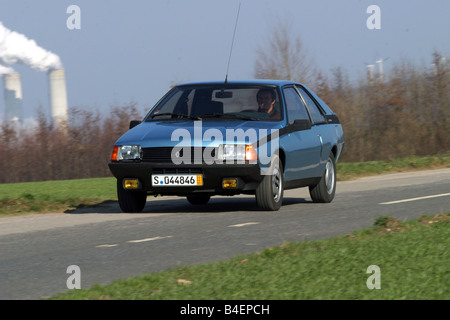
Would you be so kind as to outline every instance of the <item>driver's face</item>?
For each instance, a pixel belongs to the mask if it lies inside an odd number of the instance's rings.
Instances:
[[[269,110],[275,101],[275,100],[272,99],[272,94],[271,96],[270,92],[262,91],[264,92],[260,92],[257,97],[257,102],[260,109],[267,111]]]

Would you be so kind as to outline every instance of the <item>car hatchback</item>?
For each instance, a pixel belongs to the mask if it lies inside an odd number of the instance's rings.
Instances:
[[[345,144],[342,127],[337,116],[316,94],[303,84],[290,81],[272,80],[255,80],[248,81],[187,83],[175,86],[152,108],[142,121],[131,121],[129,130],[117,140],[114,146],[109,167],[116,179],[119,204],[123,212],[139,212],[144,209],[148,195],[170,195],[185,196],[192,205],[206,204],[215,195],[253,194],[260,210],[279,210],[282,204],[284,190],[308,186],[313,202],[331,202],[335,196],[336,186],[336,163]]]

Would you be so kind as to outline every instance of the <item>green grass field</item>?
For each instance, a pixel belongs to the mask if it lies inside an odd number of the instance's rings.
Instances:
[[[305,241],[297,243],[285,243],[281,246],[268,248],[260,252],[244,256],[239,256],[223,262],[204,264],[191,267],[181,267],[128,279],[122,279],[105,286],[96,285],[91,288],[75,290],[54,296],[49,299],[62,300],[100,299],[105,300],[285,300],[381,300],[446,300],[450,298],[450,213],[401,223],[390,217],[379,217],[375,223],[375,227],[344,236],[316,241]],[[378,271],[368,270],[369,266],[378,266]]]
[[[381,174],[403,172],[421,170],[443,168],[450,168],[450,155],[443,155],[439,156],[428,156],[422,157],[412,156],[404,158],[381,161],[372,161],[362,162],[344,163],[338,162],[337,165],[338,180],[349,180],[357,177]]]
[[[23,214],[55,212],[62,212],[79,208],[98,205],[106,201],[117,201],[115,177],[101,178],[36,182],[7,184],[0,184],[0,217]],[[348,180],[364,176],[378,174],[450,167],[450,156],[411,157],[386,161],[376,161],[353,163],[337,163],[338,181]]]
[[[107,201],[117,201],[115,178],[110,178],[101,178],[70,180],[52,181],[35,182],[8,184],[0,184],[0,216],[7,216],[32,213],[59,212],[89,206],[94,206]]]

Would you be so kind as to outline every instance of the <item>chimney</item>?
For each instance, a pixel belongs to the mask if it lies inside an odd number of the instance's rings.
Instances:
[[[5,121],[16,122],[22,121],[23,114],[22,107],[22,90],[20,77],[20,73],[13,73],[11,74],[6,74],[3,76],[4,80],[4,87],[5,109]]]
[[[66,86],[65,73],[64,69],[55,69],[48,72],[49,88],[50,101],[51,113],[53,122],[56,126],[65,125],[67,124],[68,116],[68,104]]]

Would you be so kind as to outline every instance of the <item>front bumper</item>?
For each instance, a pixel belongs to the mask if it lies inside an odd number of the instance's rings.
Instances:
[[[146,191],[150,195],[176,195],[183,196],[195,194],[224,195],[231,195],[243,193],[247,193],[252,194],[264,176],[261,174],[259,165],[255,164],[237,164],[239,163],[227,164],[197,165],[177,165],[164,163],[160,164],[156,163],[136,162],[109,162],[109,168],[113,175],[120,181],[126,178],[135,178],[139,180],[140,184],[140,190]],[[172,186],[158,187],[152,186],[151,178],[153,174],[203,174],[203,186]],[[222,188],[222,180],[228,178],[237,178],[238,182],[236,188]]]

